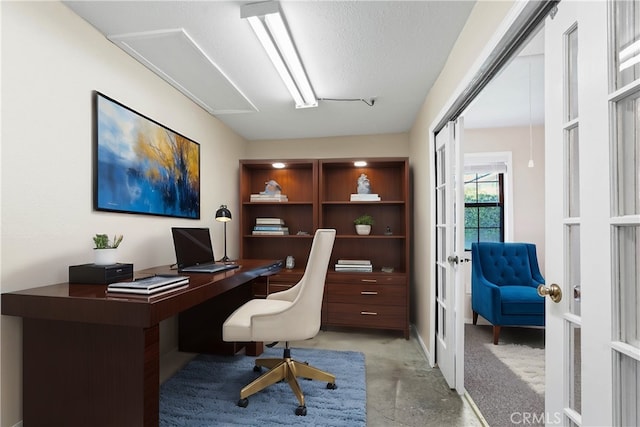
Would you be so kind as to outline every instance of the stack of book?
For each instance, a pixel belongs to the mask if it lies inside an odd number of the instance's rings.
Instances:
[[[288,201],[288,196],[284,195],[279,192],[273,194],[269,193],[250,194],[250,202],[284,202]]]
[[[155,295],[162,292],[185,287],[189,284],[189,277],[178,275],[170,274],[168,275],[154,275],[131,281],[119,282],[107,285],[107,293],[135,294],[148,296]]]
[[[370,260],[356,259],[338,259],[337,264],[335,264],[335,272],[373,272],[371,261]]]
[[[287,226],[285,226],[284,220],[279,218],[256,218],[256,223],[252,232],[253,235],[289,235],[289,230]]]
[[[377,194],[351,194],[350,201],[380,201],[381,199],[379,195]]]

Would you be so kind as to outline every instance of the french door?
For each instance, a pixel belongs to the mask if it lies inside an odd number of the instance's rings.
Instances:
[[[541,292],[555,298],[546,301],[546,385],[544,421],[548,424],[573,426],[592,425],[638,425],[640,421],[638,406],[640,382],[640,273],[638,260],[640,255],[640,53],[640,5],[632,1],[561,1],[554,17],[545,21],[546,115],[545,119],[546,197],[545,203],[546,239],[546,288]]]
[[[435,225],[436,247],[435,274],[436,328],[435,332],[436,350],[436,362],[449,386],[460,394],[464,394],[464,365],[463,278],[460,269],[460,264],[465,261],[464,254],[464,228],[463,179],[461,146],[463,122],[460,117],[456,122],[449,122],[435,137],[435,202],[436,218]]]

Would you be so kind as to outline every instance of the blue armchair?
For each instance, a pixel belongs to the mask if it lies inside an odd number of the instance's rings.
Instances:
[[[493,344],[498,344],[501,326],[545,326],[545,299],[537,294],[537,285],[546,283],[539,270],[535,245],[528,243],[506,243],[480,242],[472,244],[472,297],[473,325],[477,323],[478,314],[482,316],[493,325]]]

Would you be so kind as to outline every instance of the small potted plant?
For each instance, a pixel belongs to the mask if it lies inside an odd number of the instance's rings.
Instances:
[[[106,234],[96,234],[93,238],[95,246],[95,265],[109,265],[116,264],[117,254],[117,248],[123,239],[123,235],[115,236],[111,242]]]
[[[357,235],[369,235],[371,231],[371,227],[375,222],[372,216],[368,214],[364,214],[355,219],[354,222]]]

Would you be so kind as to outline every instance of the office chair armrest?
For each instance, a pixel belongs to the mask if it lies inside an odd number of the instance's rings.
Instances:
[[[298,294],[300,289],[300,287],[298,284],[289,289],[273,293],[268,295],[266,299],[278,300],[292,302],[294,301]]]

